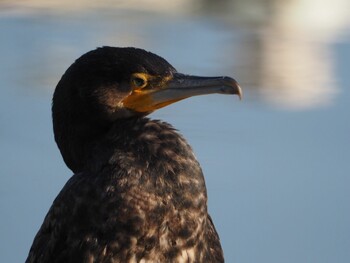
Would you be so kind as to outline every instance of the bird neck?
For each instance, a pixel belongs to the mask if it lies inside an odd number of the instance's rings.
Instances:
[[[69,114],[65,112],[61,112],[53,114],[53,124],[55,140],[66,164],[75,174],[85,170],[92,155],[96,144],[103,138],[110,128],[112,124],[105,122],[106,123],[89,120],[82,115],[80,116]]]
[[[56,115],[54,122],[55,139],[67,166],[75,173],[82,172],[88,170],[99,170],[100,167],[112,162],[125,163],[128,156],[132,156],[140,163],[147,165],[152,165],[161,169],[176,172],[176,170],[190,164],[200,167],[191,149],[183,137],[169,124],[144,117],[124,119],[120,119],[113,122],[100,122],[75,118],[69,119],[70,116],[64,116],[64,122],[60,122]],[[134,161],[130,166],[136,166]]]

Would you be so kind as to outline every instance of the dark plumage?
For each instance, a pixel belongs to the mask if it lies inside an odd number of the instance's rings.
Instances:
[[[34,240],[26,262],[223,262],[223,255],[218,236],[207,210],[207,197],[205,184],[201,169],[190,147],[182,136],[169,124],[159,121],[149,119],[144,115],[169,104],[191,96],[213,93],[225,93],[241,95],[239,85],[232,79],[227,77],[211,78],[197,77],[180,74],[164,59],[143,49],[103,47],[86,53],[70,66],[58,84],[54,93],[52,110],[55,139],[66,164],[74,173],[55,200]]]

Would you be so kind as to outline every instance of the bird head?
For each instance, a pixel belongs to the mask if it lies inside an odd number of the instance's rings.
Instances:
[[[128,118],[142,117],[158,109],[178,101],[194,96],[216,93],[229,94],[236,94],[241,98],[241,89],[234,79],[227,77],[202,77],[187,75],[179,73],[164,59],[159,56],[141,49],[131,48],[102,47],[84,54],[73,63],[64,74],[56,87],[53,98],[52,110],[55,139],[66,163],[74,172],[83,166],[78,162],[82,162],[83,146],[101,136],[115,123]]]
[[[158,109],[178,101],[194,96],[216,93],[227,94],[236,94],[241,98],[241,89],[234,79],[227,77],[202,77],[187,75],[179,73],[165,60],[159,56],[141,49],[131,48],[102,47],[84,54],[72,64],[62,77],[56,88],[53,100],[53,113],[66,107],[70,115],[79,114],[87,117],[113,121],[117,119],[148,114]]]

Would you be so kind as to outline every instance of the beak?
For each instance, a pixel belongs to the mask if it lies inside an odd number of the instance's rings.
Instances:
[[[179,73],[175,73],[171,78],[159,86],[150,88],[146,86],[145,88],[133,90],[127,97],[122,100],[123,106],[134,111],[144,113],[148,113],[178,101],[194,96],[212,94],[237,94],[241,100],[242,96],[242,92],[238,83],[233,79],[229,77],[203,77],[187,75]]]

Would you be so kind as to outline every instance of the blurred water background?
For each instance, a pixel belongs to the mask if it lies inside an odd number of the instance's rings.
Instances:
[[[183,133],[193,147],[205,173],[209,198],[209,208],[221,238],[227,262],[252,263],[324,263],[350,263],[350,82],[349,78],[350,58],[350,2],[346,0],[217,0],[190,0],[168,1],[154,0],[130,1],[50,1],[38,0],[6,1],[0,2],[0,246],[1,262],[24,262],[34,237],[55,197],[72,174],[64,164],[53,138],[50,107],[53,90],[64,71],[81,54],[102,45],[140,47],[163,56],[181,72],[202,75],[228,75],[236,78],[244,89],[244,99],[240,102],[236,97],[215,95],[192,98],[160,110],[151,116],[170,122]]]

